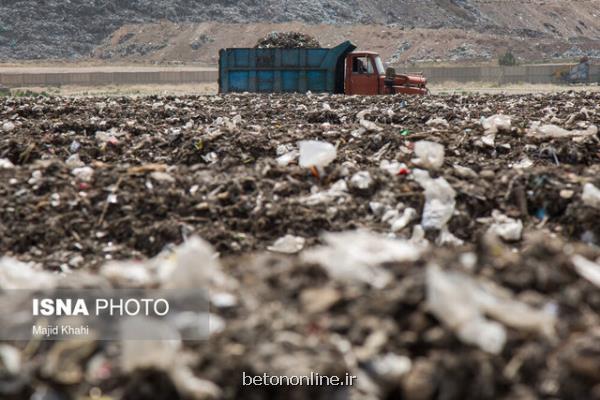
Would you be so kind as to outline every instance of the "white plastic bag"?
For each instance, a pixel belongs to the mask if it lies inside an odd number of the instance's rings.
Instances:
[[[433,142],[429,141],[419,141],[415,143],[414,152],[417,158],[413,159],[412,162],[424,168],[431,169],[436,169],[440,168],[443,164],[444,158],[444,146],[438,143]]]
[[[452,217],[456,203],[455,199],[456,193],[447,181],[442,176],[432,180],[427,171],[417,169],[413,171],[413,177],[421,186],[425,191],[425,205],[421,224],[424,229],[442,229]]]
[[[336,150],[334,146],[327,142],[311,140],[307,141],[300,141],[299,144],[300,153],[299,160],[299,165],[302,167],[312,167],[323,168],[332,162],[336,157]]]
[[[600,189],[590,183],[586,183],[583,188],[582,196],[581,197],[584,204],[597,209],[600,209]]]

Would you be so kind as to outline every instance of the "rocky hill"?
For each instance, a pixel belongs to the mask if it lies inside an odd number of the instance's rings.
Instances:
[[[0,58],[7,59],[70,58],[88,57],[93,49],[126,24],[143,24],[164,21],[180,23],[215,21],[233,23],[298,21],[313,24],[386,24],[398,28],[460,29],[478,32],[520,37],[524,40],[545,38],[578,39],[600,39],[598,1],[574,0],[375,0],[368,1],[314,0],[126,0],[0,0]]]

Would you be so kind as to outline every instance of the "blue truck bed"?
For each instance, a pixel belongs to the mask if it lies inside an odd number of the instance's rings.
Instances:
[[[248,48],[231,48],[219,50],[219,93],[240,92],[263,92],[274,93],[293,92],[304,93],[308,91],[315,92],[344,93],[344,62],[346,55],[354,50],[357,46],[347,41],[331,49],[321,48],[305,49],[299,48],[295,49],[277,48],[264,49]]]

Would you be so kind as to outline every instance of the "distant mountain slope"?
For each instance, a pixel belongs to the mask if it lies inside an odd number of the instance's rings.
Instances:
[[[24,59],[37,58],[71,58],[85,56],[113,32],[125,24],[155,22],[166,20],[176,22],[198,22],[209,21],[232,22],[275,22],[298,21],[311,23],[344,24],[367,23],[395,24],[402,27],[439,28],[459,28],[499,34],[519,34],[526,38],[553,36],[565,38],[575,37],[600,38],[599,0],[472,0],[316,0],[142,0],[0,0],[0,57]]]

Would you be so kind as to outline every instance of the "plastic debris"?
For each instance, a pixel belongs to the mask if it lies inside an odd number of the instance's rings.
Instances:
[[[76,140],[72,141],[69,147],[69,149],[71,153],[75,153],[78,152],[81,147],[81,143]]]
[[[450,271],[443,271],[439,266],[432,264],[427,267],[427,304],[432,313],[455,332],[460,339],[467,343],[476,345],[485,351],[494,354],[499,354],[502,350],[506,341],[506,330],[500,323],[486,319],[486,315],[512,328],[536,332],[550,337],[554,335],[554,327],[557,317],[552,313],[547,311],[534,309],[523,303],[513,300],[510,293],[489,281],[476,281],[472,278],[462,273]]]
[[[498,355],[502,350],[506,341],[506,332],[503,326],[496,322],[487,320],[482,313],[478,306],[473,300],[473,294],[471,290],[471,280],[461,274],[453,272],[445,272],[435,265],[428,265],[426,281],[427,289],[427,306],[433,314],[456,333],[459,338],[466,343],[475,345],[487,352]]]
[[[134,318],[123,320],[121,327],[124,337],[132,337],[128,331],[139,332],[141,326],[154,332],[154,337],[164,337],[164,340],[122,340],[121,368],[127,372],[132,372],[138,369],[142,369],[153,368],[168,371],[178,364],[180,357],[179,353],[182,346],[181,340],[176,328],[163,321],[147,318],[142,320]]]
[[[14,164],[8,159],[4,158],[0,158],[0,169],[10,169],[14,168]]]
[[[380,378],[390,382],[396,382],[405,375],[409,373],[412,367],[412,363],[409,357],[392,353],[388,353],[374,359],[370,364],[376,375]]]
[[[427,121],[425,125],[430,126],[441,128],[449,128],[449,124],[447,120],[443,118],[433,118]]]
[[[2,130],[6,132],[9,132],[15,129],[15,124],[9,121],[2,124]]]
[[[288,152],[279,156],[276,160],[279,166],[284,167],[288,165],[299,157],[299,153],[296,149],[292,151]]]
[[[510,116],[499,114],[497,114],[487,118],[482,117],[481,122],[483,128],[486,134],[490,135],[494,135],[499,132],[509,132],[511,129],[511,120]]]
[[[492,211],[492,217],[494,222],[487,231],[497,235],[506,241],[517,241],[521,239],[523,229],[523,225],[521,220],[517,220],[506,216],[501,213],[497,210]]]
[[[103,265],[99,271],[100,275],[106,278],[117,287],[137,288],[138,287],[150,287],[158,283],[158,278],[155,271],[151,269],[147,263],[131,261],[113,261]]]
[[[542,139],[553,138],[565,138],[588,137],[592,137],[596,135],[599,129],[594,125],[590,125],[586,130],[567,130],[552,124],[542,125],[539,121],[533,123],[527,131],[527,135],[530,137]]]
[[[522,159],[514,164],[513,164],[512,168],[517,169],[525,169],[529,168],[534,165],[533,161],[526,157]]]
[[[84,182],[88,182],[92,179],[94,172],[93,168],[86,166],[82,167],[74,168],[71,172],[78,180]]]
[[[199,237],[193,236],[175,250],[173,256],[165,259],[161,258],[157,258],[158,265],[157,269],[164,288],[168,288],[181,289],[185,288],[194,289],[200,288],[213,289],[235,289],[237,286],[237,282],[223,272],[218,258],[211,245]]]
[[[5,256],[0,259],[0,289],[6,290],[17,289],[37,289],[41,290],[54,288],[57,281],[57,275],[51,273],[46,271],[34,269],[32,265],[28,263],[24,263],[15,259]]]
[[[399,161],[394,160],[390,161],[385,159],[380,162],[380,169],[384,170],[390,174],[395,176],[396,175],[400,174],[400,173],[403,169],[407,171],[407,167],[406,164],[398,162]]]
[[[380,236],[376,234],[364,231],[349,231],[338,233],[327,233],[322,236],[326,245],[306,250],[300,255],[304,261],[322,265],[328,272],[332,278],[345,281],[366,283],[376,288],[383,288],[392,281],[392,274],[379,266],[384,263],[392,262],[414,261],[420,257],[420,248],[405,241]]]
[[[301,237],[288,234],[276,240],[272,246],[267,247],[268,250],[273,252],[287,254],[294,254],[300,252],[303,248],[305,244],[305,239]]]
[[[336,157],[336,148],[331,144],[326,142],[311,140],[307,141],[300,141],[299,144],[299,165],[306,168],[315,167],[321,170],[332,162]]]
[[[401,216],[390,221],[391,229],[392,232],[396,232],[400,231],[406,227],[411,222],[418,218],[418,212],[413,208],[407,207]]]
[[[579,255],[574,255],[571,259],[577,273],[586,279],[599,288],[600,288],[600,263],[591,261],[584,257]]]
[[[16,347],[6,344],[0,344],[0,364],[3,370],[7,372],[11,376],[18,375],[21,369],[22,361],[21,353]]]
[[[583,203],[593,208],[600,209],[600,189],[590,183],[586,183],[583,188],[583,191],[581,196]]]
[[[361,190],[368,190],[374,184],[372,177],[368,171],[359,171],[352,176],[350,180],[350,185],[355,188]]]
[[[371,121],[365,119],[361,119],[359,123],[367,131],[372,131],[376,132],[381,131],[384,129],[375,123]]]
[[[448,223],[454,212],[456,202],[455,201],[456,192],[442,176],[432,180],[427,171],[417,169],[413,171],[413,177],[421,186],[425,192],[425,204],[421,224],[425,230],[434,229],[442,229]]]
[[[216,389],[207,379],[222,386],[222,397],[264,395],[232,375],[232,371],[283,376],[306,371],[342,376],[347,372],[360,377],[352,387],[290,388],[289,397],[333,397],[430,399],[437,397],[476,398],[594,398],[598,379],[598,286],[592,282],[600,263],[598,209],[586,204],[588,182],[598,189],[597,136],[539,140],[521,133],[523,123],[544,116],[549,105],[555,112],[542,122],[581,131],[598,122],[598,93],[581,91],[546,95],[464,95],[415,97],[405,109],[400,106],[402,96],[266,95],[235,93],[225,96],[24,97],[3,99],[0,132],[4,133],[0,154],[14,163],[12,170],[0,169],[0,253],[23,262],[9,276],[20,274],[18,288],[55,282],[60,286],[161,288],[172,282],[175,269],[182,273],[176,280],[200,282],[210,304],[208,345],[184,341],[174,350],[176,360],[190,360],[191,370],[148,363],[130,371],[121,369],[122,343],[101,342],[91,355],[86,346],[73,348],[74,358],[51,342],[14,343],[22,358],[15,376],[0,361],[0,398],[50,400],[140,398],[172,399],[214,396]],[[475,307],[479,323],[463,325],[461,335],[495,349],[489,323],[497,323],[509,337],[499,354],[484,354],[480,347],[457,341],[458,333],[426,308],[428,263],[466,276],[450,287],[453,295],[469,292],[460,309]],[[430,140],[444,145],[444,163],[427,180],[443,177],[456,193],[454,210],[440,232],[426,231],[422,225],[427,196],[413,175],[414,142]],[[322,179],[311,179],[294,158],[291,167],[281,168],[274,159],[298,151],[298,141],[307,139],[327,141],[336,146],[337,156]],[[307,264],[303,257],[262,252],[287,233],[307,238],[303,252],[312,252],[314,242],[329,248],[328,257]],[[494,208],[527,227],[520,245],[505,245],[499,235],[479,235],[497,222],[489,215]],[[501,109],[514,116],[512,134],[497,133],[493,149],[482,143],[483,128],[475,118],[491,115]],[[365,246],[357,238],[349,235],[335,252],[317,237],[322,230],[342,231],[356,226],[382,233]],[[389,252],[382,242],[395,236],[421,252],[417,260],[378,262]],[[197,311],[168,321],[181,337],[200,328]],[[182,262],[181,245],[197,232],[213,245],[210,251],[190,251]],[[131,131],[118,137],[118,146],[95,140],[95,131],[109,132],[113,126]],[[374,182],[367,191],[357,191],[351,178],[359,171],[368,171]],[[449,129],[434,130],[423,122],[438,116],[451,119]],[[72,170],[93,167],[92,185],[77,179]],[[364,110],[362,117],[384,128],[383,132],[367,132],[356,115]],[[167,172],[177,182],[157,181],[150,176],[153,171]],[[549,338],[536,332],[551,330],[546,319],[554,319],[558,336]],[[376,256],[358,264],[351,252]],[[134,352],[163,352],[153,343]],[[11,120],[17,127],[8,133],[1,130],[2,123]],[[8,290],[2,301],[6,312],[14,297]],[[41,370],[52,349],[56,362]],[[103,276],[107,263],[116,263],[112,275]],[[512,303],[526,304],[533,317]],[[5,286],[7,272],[0,269],[0,283]],[[571,259],[577,253],[589,263]],[[409,137],[400,130],[411,127]]]
[[[301,198],[300,202],[311,206],[324,203],[329,203],[334,201],[340,198],[345,198],[349,195],[348,192],[348,188],[345,180],[340,179],[331,186],[328,190],[320,191],[314,191],[311,195]]]
[[[440,231],[438,238],[436,240],[436,244],[439,246],[447,245],[452,246],[460,246],[464,244],[464,241],[456,236],[450,232],[447,226],[444,226]]]
[[[444,158],[444,146],[438,143],[427,141],[417,141],[414,146],[414,151],[417,158],[412,160],[412,162],[421,167],[429,169],[436,169],[440,168],[443,164]]]

